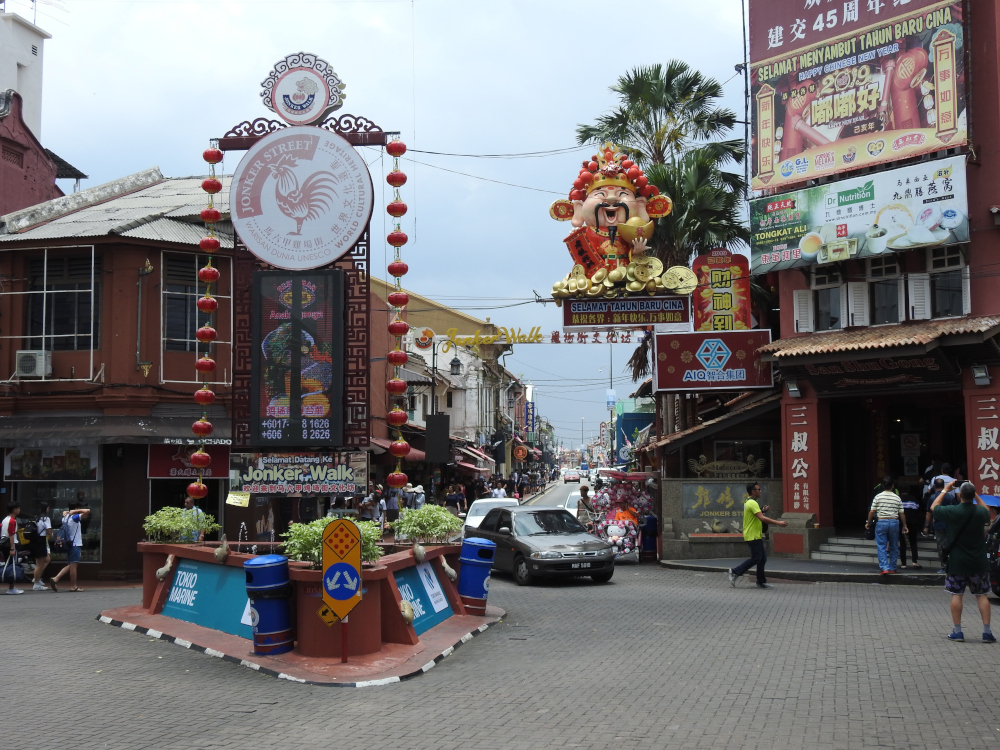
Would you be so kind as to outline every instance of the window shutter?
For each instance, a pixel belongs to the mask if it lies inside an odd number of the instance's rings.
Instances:
[[[814,313],[812,292],[809,290],[793,290],[793,310],[795,325],[795,329],[797,333],[814,332]]]
[[[924,320],[932,318],[930,291],[930,276],[926,273],[910,273],[907,280],[909,301],[909,308],[901,307],[901,310],[907,310],[909,320]]]
[[[849,282],[842,287],[842,303],[846,301],[846,308],[842,305],[842,313],[846,318],[846,326],[859,327],[865,327],[869,325],[869,303],[868,284],[864,282]]]
[[[907,316],[906,317],[907,286],[904,278],[901,277],[897,279],[897,290],[898,296],[897,309],[898,313],[897,322],[902,322],[906,320]]]
[[[963,314],[966,315],[970,315],[972,310],[971,305],[971,276],[969,267],[965,266],[962,270],[962,284]]]

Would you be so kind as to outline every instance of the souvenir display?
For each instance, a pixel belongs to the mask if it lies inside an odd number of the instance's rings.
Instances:
[[[645,490],[641,482],[622,482],[603,487],[593,495],[593,504],[598,516],[594,527],[595,534],[611,543],[615,550],[616,560],[638,562],[641,537],[641,527],[646,515],[652,512],[652,498]]]

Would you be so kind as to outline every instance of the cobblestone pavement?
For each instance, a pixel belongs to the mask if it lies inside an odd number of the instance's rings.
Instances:
[[[94,621],[99,610],[136,602],[140,590],[87,591],[78,595],[29,592],[17,598],[0,596],[6,717],[19,717],[52,747],[178,750],[197,748],[294,748],[336,743],[337,747],[466,750],[561,748],[809,748],[986,748],[1000,741],[1000,716],[995,717],[1000,646],[983,645],[973,601],[967,597],[964,644],[949,643],[948,596],[936,588],[779,582],[774,590],[759,590],[744,581],[733,591],[720,574],[621,566],[610,585],[595,585],[586,580],[524,588],[495,576],[490,599],[508,610],[508,618],[459,650],[423,676],[401,684],[363,689],[304,686],[276,680],[180,647]]]

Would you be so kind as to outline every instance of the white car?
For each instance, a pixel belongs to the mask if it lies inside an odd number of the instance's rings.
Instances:
[[[580,491],[574,491],[576,492],[569,493],[565,499],[556,503],[555,506],[558,507],[563,508],[576,518],[578,518],[578,506],[581,495]]]
[[[517,507],[519,504],[517,500],[512,498],[487,498],[474,501],[467,512],[464,523],[463,532],[463,537],[470,537],[470,532],[478,528],[480,524],[486,515],[491,509],[501,507]]]

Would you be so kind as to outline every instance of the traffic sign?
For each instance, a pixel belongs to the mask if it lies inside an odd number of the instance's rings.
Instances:
[[[339,621],[339,619],[326,604],[322,604],[317,613],[318,615],[328,627],[331,627]]]
[[[323,535],[323,577],[322,581],[323,601],[326,606],[335,617],[344,620],[361,599],[361,534],[356,524],[348,519],[335,519],[326,526]]]

